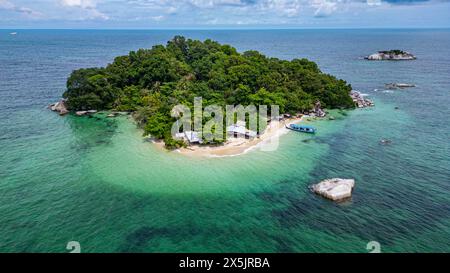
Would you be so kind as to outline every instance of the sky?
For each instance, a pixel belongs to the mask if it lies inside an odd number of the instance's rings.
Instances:
[[[0,0],[0,28],[70,28],[87,29],[91,28],[110,29],[159,29],[174,28],[179,29],[200,28],[204,29],[215,28],[372,28],[419,28],[450,27],[450,0],[175,0],[32,0]]]

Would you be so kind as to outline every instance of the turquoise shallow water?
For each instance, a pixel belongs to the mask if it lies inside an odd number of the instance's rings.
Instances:
[[[396,30],[200,31],[35,31],[29,30],[12,37],[7,30],[0,33],[0,252],[64,252],[68,241],[80,241],[83,252],[365,252],[368,241],[379,241],[385,252],[450,252],[450,246],[450,133],[449,116],[450,30]],[[74,68],[105,65],[116,56],[138,48],[164,42],[176,33],[195,38],[211,38],[234,45],[240,50],[255,49],[279,58],[306,57],[318,62],[322,69],[347,80],[357,89],[369,94],[376,102],[375,108],[333,114],[338,120],[316,122],[319,133],[315,136],[292,133],[282,136],[280,148],[275,152],[252,151],[242,156],[210,159],[189,157],[159,150],[141,138],[141,133],[126,116],[119,119],[60,117],[44,108],[47,104],[57,100],[63,91],[66,77]],[[329,177],[356,178],[357,186],[351,201],[338,205],[309,193],[308,185]],[[378,49],[401,48],[414,52],[420,59],[413,62],[367,62],[358,58]],[[413,82],[417,88],[389,93],[382,91],[385,82]],[[382,138],[392,139],[391,145],[379,145]]]

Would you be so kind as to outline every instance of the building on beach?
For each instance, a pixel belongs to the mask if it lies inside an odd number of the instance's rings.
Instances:
[[[235,137],[240,137],[245,136],[243,137],[253,138],[257,136],[257,132],[250,130],[246,128],[246,123],[243,121],[239,121],[235,124],[231,125],[226,128],[227,134],[228,135],[232,135]]]
[[[190,143],[192,144],[195,143],[199,143],[201,144],[203,142],[198,132],[192,131],[186,131],[184,134],[185,139]]]

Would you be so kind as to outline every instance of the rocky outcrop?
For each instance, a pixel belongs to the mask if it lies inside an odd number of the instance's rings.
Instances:
[[[64,100],[62,100],[58,102],[53,104],[49,105],[49,109],[55,112],[57,112],[61,115],[65,115],[65,114],[69,113],[69,112],[67,108],[66,101]]]
[[[312,112],[314,113],[316,117],[325,117],[326,115],[325,111],[323,110],[321,106],[321,102],[319,101],[318,100],[315,104],[314,108]]]
[[[78,116],[83,116],[88,114],[88,112],[86,111],[78,111],[74,113]]]
[[[352,90],[350,94],[351,97],[353,101],[359,109],[360,108],[370,107],[374,106],[374,105],[373,101],[370,100],[365,98],[359,91],[353,90]]]
[[[355,179],[345,179],[335,178],[333,179],[328,179],[321,182],[310,187],[312,191],[321,196],[334,201],[341,201],[348,198],[352,196],[353,189],[355,186]]]
[[[97,110],[89,110],[87,111],[79,111],[75,112],[75,115],[80,116],[90,115],[93,114],[97,113]]]
[[[417,86],[413,84],[403,83],[387,83],[389,84],[385,84],[386,89],[392,90],[399,89],[412,88]]]
[[[107,116],[108,118],[112,118],[124,115],[128,115],[132,113],[130,112],[122,112],[112,111],[114,112],[110,112]]]
[[[414,55],[408,52],[400,50],[390,50],[388,51],[380,51],[374,54],[365,57],[366,60],[390,60],[394,61],[407,60],[413,60],[418,59]]]
[[[69,113],[70,112],[67,107],[67,101],[63,99],[58,102],[50,105],[48,107],[49,109],[55,112],[57,112],[61,115],[64,115]],[[75,112],[75,115],[80,116],[89,115],[97,113],[97,110],[90,110],[86,111],[79,111]]]
[[[392,141],[388,139],[382,139],[381,141],[380,139],[380,144],[384,145],[388,145],[392,143]]]

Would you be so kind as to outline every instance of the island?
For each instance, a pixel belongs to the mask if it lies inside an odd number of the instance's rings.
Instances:
[[[392,90],[399,89],[403,89],[416,87],[416,85],[415,84],[405,83],[389,83],[385,84],[386,89]]]
[[[104,67],[79,69],[72,72],[67,81],[67,89],[63,95],[63,99],[54,110],[62,108],[78,115],[89,115],[98,111],[111,111],[109,117],[113,117],[116,112],[130,112],[138,126],[144,130],[144,136],[149,136],[169,149],[187,148],[193,143],[206,149],[231,142],[227,138],[207,140],[196,137],[198,132],[192,131],[177,139],[170,131],[176,119],[170,114],[175,105],[185,105],[189,108],[194,108],[194,99],[200,96],[203,100],[203,107],[210,105],[218,105],[223,108],[229,105],[278,105],[282,117],[294,122],[299,120],[305,114],[321,116],[326,115],[322,109],[346,109],[355,107],[355,102],[350,94],[352,89],[351,85],[344,81],[321,71],[316,63],[305,59],[284,60],[268,57],[257,51],[252,50],[240,53],[234,47],[209,40],[202,41],[189,39],[177,35],[165,45],[157,45],[149,49],[132,50],[128,55],[116,57],[113,62]],[[243,124],[234,126],[234,130],[238,129],[248,136],[264,140],[265,128],[260,128],[255,132],[248,132],[244,120]],[[254,144],[259,141],[245,140]],[[203,119],[203,126],[209,119]],[[226,136],[226,127],[222,133]]]
[[[408,52],[401,50],[395,49],[397,50],[380,51],[374,54],[365,57],[366,60],[377,60],[375,61],[382,60],[400,61],[403,60],[414,60],[418,59],[412,54]]]

